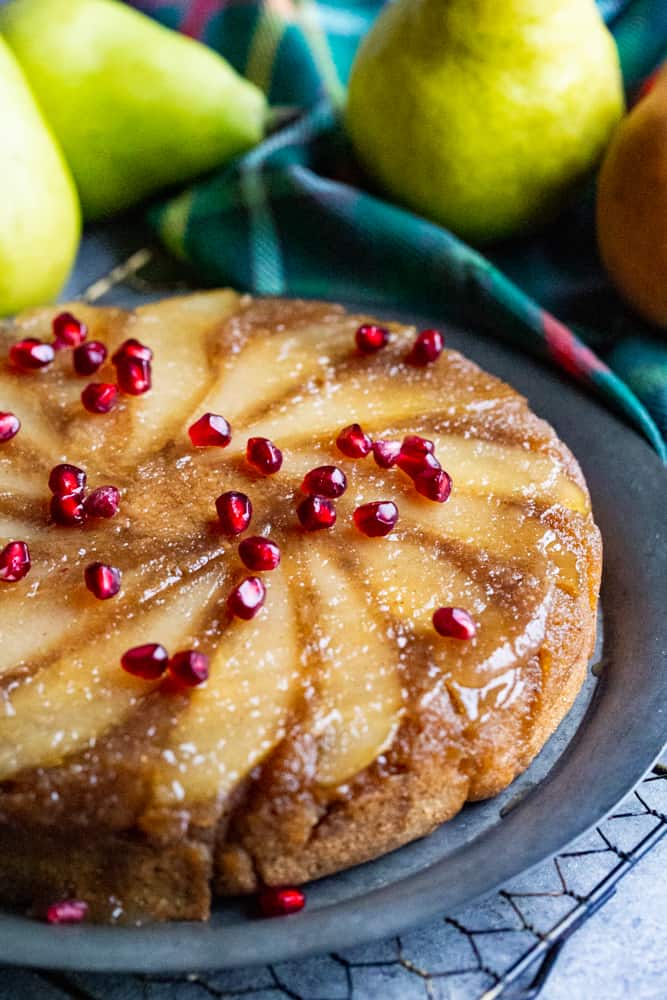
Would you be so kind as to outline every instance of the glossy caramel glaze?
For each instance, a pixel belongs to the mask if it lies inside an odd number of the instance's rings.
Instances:
[[[568,709],[580,685],[594,639],[601,548],[582,475],[570,453],[512,389],[451,350],[425,369],[404,363],[416,330],[391,323],[391,344],[375,356],[358,355],[353,333],[363,318],[323,303],[253,299],[225,291],[172,299],[131,312],[73,304],[70,308],[112,352],[128,336],[153,348],[153,392],[101,417],[88,414],[79,401],[85,381],[73,373],[71,355],[62,351],[49,371],[20,375],[5,364],[10,343],[23,335],[48,338],[53,309],[31,313],[0,333],[0,405],[22,419],[22,431],[0,449],[0,541],[20,538],[30,545],[33,569],[21,584],[0,585],[0,852],[0,896],[32,906],[61,894],[87,898],[93,920],[201,918],[209,911],[209,885],[226,894],[312,878],[369,858],[430,831],[469,800],[495,794],[526,766]],[[283,550],[280,568],[265,575],[266,605],[252,622],[231,620],[226,595],[246,572],[238,556],[238,540],[223,537],[215,519],[214,499],[230,488],[248,493],[255,507],[250,533],[270,535]],[[357,420],[376,439],[419,433],[435,441],[437,456],[454,481],[446,504],[425,501],[402,472],[344,458],[333,444],[340,428]],[[66,529],[49,523],[47,478],[52,465],[64,461],[85,467],[90,487],[113,482],[121,491],[121,511],[114,519]],[[185,691],[168,680],[149,682],[125,675],[118,663],[127,647],[157,641],[169,649],[200,648],[211,656],[211,676],[204,686]],[[343,467],[349,483],[332,530],[306,534],[294,514],[304,473],[326,463]],[[365,539],[354,527],[351,513],[360,503],[390,499],[399,506],[400,520],[388,538]],[[229,448],[193,449],[186,428],[205,411],[223,414],[233,426]],[[478,623],[476,638],[466,642],[437,636],[430,617],[441,604],[465,607]],[[111,601],[97,602],[83,585],[83,568],[97,559],[123,571],[122,592]],[[269,436],[285,453],[280,473],[263,478],[244,462],[245,443],[250,436]],[[93,378],[114,381],[110,363]]]

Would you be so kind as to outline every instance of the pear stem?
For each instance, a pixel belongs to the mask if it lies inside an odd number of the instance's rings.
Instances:
[[[146,247],[135,252],[125,261],[111,270],[108,274],[92,283],[81,295],[82,300],[89,303],[97,301],[115,286],[125,281],[129,277],[137,274],[152,258],[153,252]]]

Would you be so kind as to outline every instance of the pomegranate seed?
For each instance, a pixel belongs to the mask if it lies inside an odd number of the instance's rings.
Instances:
[[[426,453],[420,458],[407,455],[400,453],[397,462],[398,467],[414,480],[419,475],[426,472],[439,470],[441,467],[440,463],[436,456],[430,453]]]
[[[401,447],[397,460],[397,464],[400,469],[413,478],[421,473],[431,469],[440,469],[440,464],[434,454],[434,442],[416,435],[409,435],[404,438]]]
[[[112,362],[116,366],[118,385],[122,392],[131,395],[142,395],[149,391],[152,386],[151,362],[154,354],[151,349],[134,338],[130,338],[121,344],[112,357]]]
[[[117,405],[118,390],[116,385],[108,383],[91,383],[85,388],[81,394],[81,399],[84,407],[88,412],[96,414],[105,414],[111,411]]]
[[[344,428],[339,434],[336,440],[336,444],[339,450],[345,455],[350,458],[357,459],[367,456],[371,450],[372,446],[371,440],[364,432],[358,422]]]
[[[298,912],[304,908],[306,900],[304,893],[296,888],[266,888],[259,896],[259,906],[263,916],[268,917],[284,916]]]
[[[118,385],[121,391],[127,394],[136,396],[146,394],[152,387],[152,375],[150,362],[141,359],[130,357],[121,357],[116,363],[116,369]]]
[[[178,681],[187,686],[192,687],[199,685],[208,679],[210,664],[209,657],[200,651],[192,650],[175,653],[169,663],[169,671]]]
[[[428,329],[419,333],[413,344],[407,359],[410,364],[421,367],[427,365],[436,361],[442,352],[444,347],[444,337],[437,329]]]
[[[82,922],[86,917],[88,910],[88,904],[80,900],[62,900],[49,905],[46,911],[46,921],[50,924],[56,925],[67,924],[76,924]]]
[[[153,352],[150,347],[144,345],[134,338],[130,338],[122,343],[112,356],[112,362],[115,366],[122,360],[127,358],[150,362],[153,358]]]
[[[469,613],[463,609],[454,607],[441,607],[433,613],[433,624],[435,629],[440,635],[462,640],[472,639],[476,633],[476,623]]]
[[[248,463],[264,475],[270,475],[279,471],[283,462],[283,456],[281,451],[271,440],[261,437],[254,437],[247,440],[246,456]]]
[[[132,675],[148,680],[158,679],[166,671],[169,661],[167,650],[160,644],[150,643],[134,647],[124,653],[121,659],[121,665],[124,670]]]
[[[379,501],[362,505],[354,511],[353,518],[355,524],[359,531],[370,537],[380,537],[388,535],[396,525],[399,515],[396,505],[391,501]]]
[[[11,346],[9,355],[10,361],[14,366],[24,371],[32,371],[44,368],[53,362],[55,355],[53,347],[49,344],[44,343],[35,338],[26,338]]]
[[[241,541],[239,547],[239,554],[242,561],[247,568],[253,571],[269,571],[275,569],[280,563],[281,554],[279,546],[269,539],[258,536],[252,536]]]
[[[98,341],[91,341],[82,344],[75,348],[73,355],[73,363],[75,372],[82,376],[88,376],[94,374],[101,366],[105,361],[107,357],[107,350],[104,344]]]
[[[427,453],[434,454],[435,448],[433,441],[417,435],[406,435],[401,444],[401,451],[405,454],[419,457]]]
[[[259,611],[264,604],[266,592],[265,587],[261,579],[257,577],[248,577],[241,582],[228,596],[227,604],[230,612],[236,617],[246,620],[252,619]]]
[[[84,501],[84,508],[87,515],[94,518],[102,518],[106,519],[111,518],[117,514],[120,504],[120,493],[116,486],[110,485],[105,485],[95,488]]]
[[[56,350],[78,347],[87,337],[87,327],[84,323],[80,321],[69,312],[63,312],[54,317],[52,323],[52,327],[55,340],[54,346]]]
[[[251,520],[253,508],[250,499],[243,493],[235,491],[229,491],[220,495],[216,501],[216,510],[224,533],[233,536],[240,534],[247,529]]]
[[[311,470],[306,474],[301,487],[302,491],[308,494],[322,496],[331,499],[336,499],[343,495],[347,488],[347,479],[344,472],[336,466],[329,465],[315,468]]]
[[[336,522],[336,507],[330,499],[315,495],[306,497],[297,507],[297,515],[302,526],[308,531],[314,531],[333,527]]]
[[[217,446],[223,448],[229,445],[232,436],[230,426],[227,420],[222,416],[210,413],[206,413],[190,427],[188,431],[192,444],[197,447]]]
[[[0,582],[9,583],[16,583],[23,579],[31,569],[31,561],[29,549],[26,543],[22,541],[13,541],[8,543],[0,553]]]
[[[373,443],[373,455],[376,463],[380,468],[387,469],[391,468],[396,464],[401,448],[401,444],[397,441],[386,441],[380,440]]]
[[[0,443],[4,443],[14,438],[20,429],[21,425],[20,421],[12,412],[0,412]]]
[[[450,497],[452,486],[452,481],[448,473],[441,469],[428,469],[418,474],[414,479],[415,486],[418,493],[430,500],[441,503],[445,502]]]
[[[87,478],[86,474],[82,469],[70,464],[59,464],[52,469],[49,476],[48,485],[51,492],[57,497],[72,496],[81,497],[85,489]]]
[[[84,569],[84,578],[87,589],[99,600],[109,599],[117,595],[121,586],[121,573],[117,568],[98,562],[93,562]]]
[[[84,508],[82,499],[79,495],[60,496],[54,495],[51,499],[50,507],[51,517],[54,522],[62,526],[82,525],[87,517]]]
[[[387,345],[389,338],[389,332],[386,328],[373,324],[362,324],[357,330],[355,334],[355,338],[358,349],[363,354],[371,354],[377,352]]]

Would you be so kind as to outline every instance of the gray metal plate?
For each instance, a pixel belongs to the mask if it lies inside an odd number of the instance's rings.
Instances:
[[[273,962],[317,952],[333,951],[401,932],[442,912],[455,910],[558,851],[610,812],[650,767],[667,739],[667,519],[664,508],[667,473],[647,443],[589,395],[541,364],[475,332],[448,327],[448,342],[526,395],[535,411],[549,421],[578,456],[587,479],[606,547],[602,603],[605,638],[594,658],[599,681],[592,675],[573,710],[528,772],[492,802],[470,805],[431,836],[380,859],[308,886],[308,906],[303,913],[283,920],[258,920],[248,902],[220,902],[209,924],[153,925],[137,929],[105,927],[52,927],[0,912],[0,962],[46,967],[117,971],[187,971]],[[137,246],[136,235],[118,230],[89,237],[72,288],[76,293]],[[129,305],[154,295],[121,285],[103,299]],[[443,319],[425,312],[408,318],[431,327]]]

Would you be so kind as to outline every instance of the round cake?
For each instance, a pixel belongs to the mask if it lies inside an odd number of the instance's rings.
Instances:
[[[526,768],[569,709],[581,685],[594,642],[602,550],[584,479],[572,454],[514,390],[443,344],[440,332],[375,321],[327,303],[251,298],[226,290],[173,298],[132,311],[78,304],[35,311],[2,328],[0,340],[0,900],[34,913],[77,914],[98,922],[207,918],[212,897],[301,885],[424,837],[468,802],[497,794]]]

